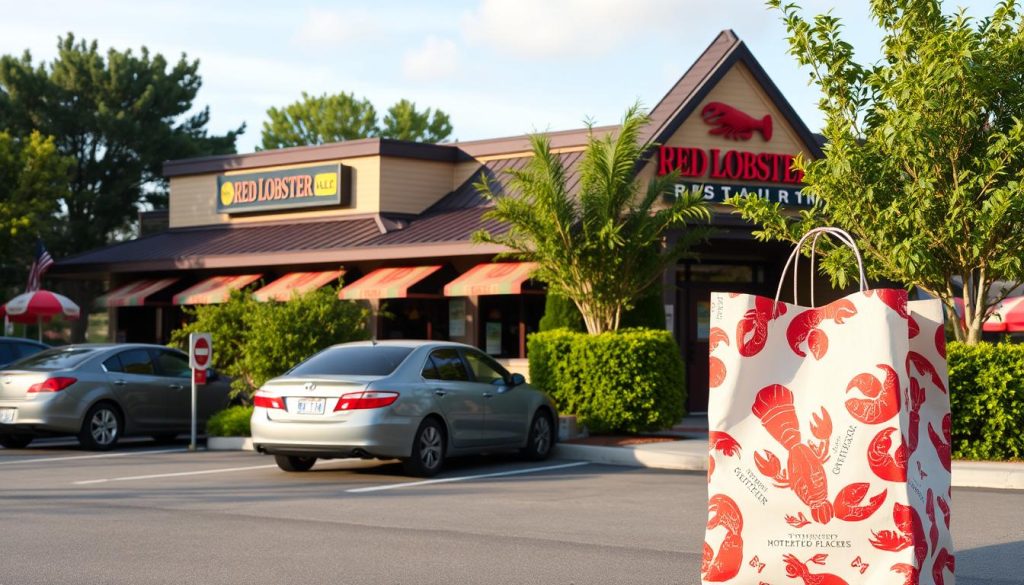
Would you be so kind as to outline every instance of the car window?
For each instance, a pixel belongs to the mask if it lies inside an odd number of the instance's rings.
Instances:
[[[453,348],[436,349],[431,353],[430,357],[434,364],[440,379],[447,381],[468,381],[469,377],[464,364],[457,350]]]
[[[161,376],[189,378],[191,374],[191,368],[187,357],[174,352],[163,350],[157,350],[157,367]]]
[[[103,366],[107,372],[123,372],[123,368],[120,359],[116,354],[103,362]]]
[[[122,371],[129,374],[148,375],[155,375],[155,369],[149,352],[145,349],[135,349],[124,351],[118,354],[122,365]]]
[[[421,374],[424,379],[433,380],[440,380],[441,378],[436,364],[432,358],[428,356],[423,368],[423,370]]]
[[[48,348],[44,346],[26,343],[17,343],[15,346],[15,352],[18,358],[29,357]]]
[[[367,346],[349,346],[331,347],[316,354],[293,368],[287,374],[297,376],[340,375],[373,376],[383,376],[391,374],[405,360],[414,348],[378,345]]]
[[[95,348],[56,348],[43,351],[22,359],[10,365],[9,369],[54,370],[74,368],[83,361],[91,357],[98,350]]]
[[[14,349],[14,343],[0,343],[0,364],[7,364],[17,359]]]
[[[497,381],[507,382],[509,378],[508,374],[494,359],[474,351],[465,351],[464,355],[473,373],[474,379],[479,382],[486,383],[493,383]]]

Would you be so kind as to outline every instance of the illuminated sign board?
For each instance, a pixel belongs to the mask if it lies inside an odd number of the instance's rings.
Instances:
[[[351,168],[340,164],[329,164],[270,171],[217,176],[217,212],[230,214],[311,208],[329,206],[351,206]]]
[[[699,194],[704,201],[721,203],[732,197],[756,197],[764,199],[770,202],[793,207],[808,207],[813,205],[815,200],[811,195],[803,193],[799,187],[786,187],[744,184],[722,184],[684,181],[674,184],[674,191],[665,195],[666,200],[678,199],[687,193]]]

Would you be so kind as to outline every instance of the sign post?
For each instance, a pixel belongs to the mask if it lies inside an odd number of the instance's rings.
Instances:
[[[192,371],[191,380],[191,429],[189,450],[194,452],[197,448],[197,384],[206,382],[206,369],[212,364],[212,337],[210,333],[191,333],[189,337],[189,360]]]

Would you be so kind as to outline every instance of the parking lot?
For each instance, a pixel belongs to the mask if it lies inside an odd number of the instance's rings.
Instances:
[[[72,441],[42,440],[25,450],[0,450],[0,504],[2,512],[0,583],[322,583],[698,583],[707,485],[700,474],[611,467],[558,459],[530,464],[504,455],[456,460],[436,479],[425,481],[404,477],[397,463],[373,461],[320,462],[309,473],[285,474],[267,457],[242,452],[186,452],[186,444],[159,445],[146,441],[130,441],[116,452],[82,452]],[[954,494],[954,530],[959,549],[958,584],[999,585],[1023,582],[1015,565],[1024,553],[1024,493],[958,489]]]

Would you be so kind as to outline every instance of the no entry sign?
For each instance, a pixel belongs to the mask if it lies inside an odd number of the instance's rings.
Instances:
[[[193,369],[202,370],[206,370],[212,364],[212,336],[208,333],[192,333],[190,336],[190,352],[189,350],[190,365]]]

